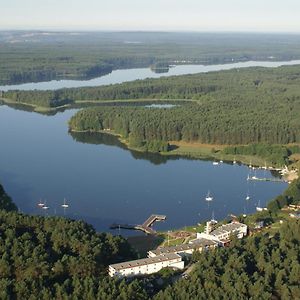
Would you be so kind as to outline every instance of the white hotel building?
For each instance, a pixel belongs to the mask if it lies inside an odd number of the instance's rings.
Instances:
[[[238,222],[234,222],[223,225],[213,230],[213,227],[217,222],[207,222],[206,233],[197,233],[197,238],[189,243],[175,246],[159,248],[148,252],[148,258],[130,261],[109,265],[109,276],[124,277],[129,277],[141,275],[146,275],[155,273],[166,267],[180,269],[184,269],[184,264],[183,257],[191,255],[195,251],[201,252],[206,250],[213,249],[218,246],[225,246],[229,241],[232,234],[236,235],[239,239],[248,234],[247,233],[247,225]]]
[[[167,254],[163,254],[153,257],[142,259],[124,262],[116,264],[109,265],[109,276],[114,277],[112,276],[123,277],[129,277],[133,276],[150,274],[155,273],[159,271],[163,268],[168,267],[180,269],[184,269],[184,263],[181,256],[175,253],[171,253]]]

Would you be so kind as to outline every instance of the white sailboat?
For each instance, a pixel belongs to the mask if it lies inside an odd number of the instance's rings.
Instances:
[[[38,204],[38,207],[42,208],[45,204],[43,203],[41,199],[40,200]]]
[[[257,211],[263,211],[264,210],[260,205],[260,201],[259,199],[258,204],[256,208]]]
[[[205,199],[207,201],[212,201],[213,199],[212,195],[211,197],[209,190]]]
[[[64,197],[64,202],[61,206],[64,208],[68,208],[70,206],[66,203],[66,199]]]
[[[212,211],[212,216],[211,221],[214,225],[215,224],[219,222],[215,219],[214,212],[215,211]]]
[[[46,205],[46,201],[45,199],[44,206],[43,204],[42,209],[46,210],[49,209],[49,206]]]

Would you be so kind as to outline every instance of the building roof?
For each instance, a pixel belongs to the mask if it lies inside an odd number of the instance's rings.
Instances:
[[[217,244],[217,242],[215,242],[215,241],[204,238],[200,237],[202,238],[198,238],[191,241],[190,243],[195,246],[199,248],[202,246],[203,247],[208,246],[212,246]]]
[[[218,236],[222,234],[229,233],[233,232],[242,228],[248,227],[247,226],[246,224],[233,222],[228,224],[223,225],[218,228],[214,230],[210,233],[211,235]]]
[[[203,238],[196,240],[191,244],[183,244],[175,246],[167,247],[162,247],[155,250],[148,251],[156,255],[166,254],[171,253],[181,252],[194,249],[198,249],[202,247],[208,246],[215,245],[215,242]]]
[[[148,265],[165,261],[181,258],[178,254],[172,253],[168,253],[170,254],[164,254],[150,258],[141,259],[137,260],[129,261],[116,264],[109,265],[109,267],[113,268],[118,271],[124,269],[137,267],[145,265]]]

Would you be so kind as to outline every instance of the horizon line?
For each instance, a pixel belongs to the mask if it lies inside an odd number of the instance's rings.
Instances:
[[[82,29],[77,28],[71,29],[73,28],[59,28],[47,27],[43,28],[34,28],[36,29],[30,28],[0,28],[0,32],[10,31],[11,32],[20,32],[24,31],[43,32],[55,32],[59,33],[70,32],[83,32],[90,33],[88,32],[98,33],[102,32],[123,33],[237,33],[235,34],[241,33],[264,34],[300,34],[300,31],[291,31],[269,30],[264,31],[260,30],[193,30],[191,29],[187,30],[173,29],[175,30],[151,29],[140,29],[142,30],[136,29],[90,29],[92,28],[87,29],[81,28]]]

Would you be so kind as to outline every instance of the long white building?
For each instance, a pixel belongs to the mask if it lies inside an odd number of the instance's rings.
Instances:
[[[148,251],[148,257],[153,257],[164,254],[175,253],[181,255],[181,256],[192,255],[194,251],[198,251],[201,252],[205,250],[207,250],[211,248],[215,248],[218,244],[217,242],[210,240],[212,239],[206,239],[202,238],[194,241],[188,244],[183,244],[175,246],[166,247],[162,247],[155,250],[152,250]]]
[[[163,268],[168,267],[180,269],[184,269],[184,263],[181,256],[175,253],[169,253],[167,254],[163,254],[153,257],[142,259],[130,261],[114,264],[109,266],[109,276],[114,277],[112,276],[123,277],[130,277],[134,276],[141,275],[151,274],[159,271]]]

